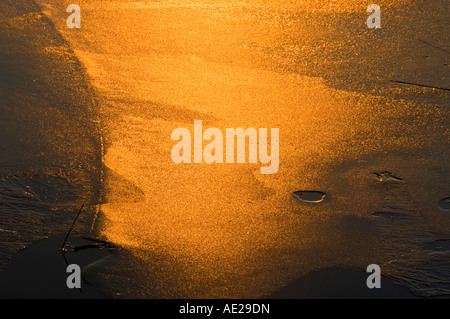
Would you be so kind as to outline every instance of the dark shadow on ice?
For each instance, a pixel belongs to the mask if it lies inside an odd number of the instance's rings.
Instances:
[[[281,290],[271,295],[268,299],[417,299],[421,297],[415,295],[406,288],[395,284],[393,280],[387,277],[381,276],[381,288],[368,288],[366,282],[367,279],[370,274],[362,270],[340,269],[329,269],[315,272],[294,282]]]
[[[0,273],[0,298],[15,299],[74,299],[111,298],[106,293],[88,283],[83,276],[83,269],[95,262],[108,256],[110,251],[114,246],[108,243],[90,239],[70,236],[67,241],[66,248],[66,252],[62,252],[60,248],[65,239],[65,235],[48,238],[37,242],[20,251],[10,262],[7,266],[4,272]],[[68,289],[66,282],[68,277],[72,273],[66,273],[66,269],[69,264],[76,264],[80,266],[82,279],[81,285],[81,289]]]

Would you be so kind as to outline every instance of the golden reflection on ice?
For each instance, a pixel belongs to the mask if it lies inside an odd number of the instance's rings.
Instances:
[[[373,164],[369,159],[372,154],[386,154],[403,146],[420,147],[424,136],[410,133],[424,129],[429,118],[439,117],[439,109],[430,107],[428,115],[415,103],[330,88],[321,77],[306,76],[290,71],[291,66],[312,70],[328,61],[319,61],[319,52],[328,50],[326,39],[340,36],[327,29],[327,16],[311,25],[302,19],[301,7],[313,12],[361,12],[364,19],[366,1],[305,1],[290,1],[221,2],[209,1],[116,2],[88,1],[83,2],[83,28],[75,35],[64,31],[84,64],[99,94],[105,137],[104,163],[116,177],[116,182],[107,181],[107,203],[101,206],[105,219],[102,232],[106,239],[131,250],[136,257],[150,266],[155,255],[171,257],[179,268],[179,290],[166,288],[164,292],[141,290],[142,296],[188,295],[192,297],[257,297],[273,291],[302,273],[329,265],[366,265],[374,253],[370,248],[378,245],[369,239],[375,231],[362,217],[378,199],[377,195],[369,195],[362,201],[347,197],[369,187],[361,170],[343,169],[340,175],[333,174],[333,166],[352,162],[370,172]],[[261,175],[257,164],[174,164],[169,154],[175,142],[170,139],[171,131],[178,127],[193,129],[193,120],[203,120],[203,128],[280,128],[280,170],[274,175]],[[331,194],[334,203],[324,202],[319,206],[299,205],[292,193],[299,190],[319,190]],[[163,270],[143,274],[142,285],[155,280],[172,276]],[[341,228],[336,216],[351,216],[353,227]],[[125,180],[135,189],[125,193],[119,179]],[[286,42],[294,33],[299,41]],[[330,64],[330,71],[338,64]],[[414,129],[408,124],[412,118]]]

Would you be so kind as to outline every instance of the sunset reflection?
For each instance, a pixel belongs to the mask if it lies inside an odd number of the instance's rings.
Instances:
[[[384,274],[397,279],[412,292],[422,296],[450,293],[441,283],[450,278],[446,261],[422,249],[423,245],[450,233],[450,217],[437,207],[439,200],[449,196],[448,152],[450,139],[448,97],[448,54],[420,40],[440,46],[449,44],[445,29],[448,13],[441,4],[418,1],[380,1],[383,21],[381,29],[369,29],[366,25],[368,3],[360,0],[345,1],[201,1],[82,1],[82,29],[67,29],[65,8],[74,1],[39,0],[42,10],[70,45],[70,49],[58,45],[45,47],[42,54],[64,58],[70,65],[72,51],[82,64],[94,91],[98,113],[92,122],[98,125],[101,145],[97,148],[102,157],[100,196],[98,202],[87,205],[94,217],[84,221],[92,234],[119,247],[117,253],[88,268],[85,277],[112,295],[129,298],[260,298],[270,296],[296,280],[318,270],[339,268],[364,269],[370,264],[379,264]],[[272,174],[261,174],[262,162],[250,163],[248,152],[245,163],[226,163],[226,128],[263,128],[279,130],[279,168]],[[223,132],[223,163],[176,163],[171,159],[171,150],[177,142],[170,137],[175,128],[184,128],[194,135],[194,121],[202,121],[202,135],[208,127]],[[433,288],[424,289],[432,273],[438,273],[439,280]],[[413,270],[423,265],[434,265],[419,275]],[[312,195],[292,196],[299,191],[316,191]],[[209,141],[201,140],[202,151]]]

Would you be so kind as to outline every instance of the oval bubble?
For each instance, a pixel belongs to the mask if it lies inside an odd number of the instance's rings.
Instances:
[[[450,197],[442,199],[441,199],[438,204],[439,209],[446,211],[450,211]]]
[[[293,193],[293,196],[298,199],[305,202],[314,203],[318,203],[323,201],[325,197],[325,193],[318,191],[298,191]]]

